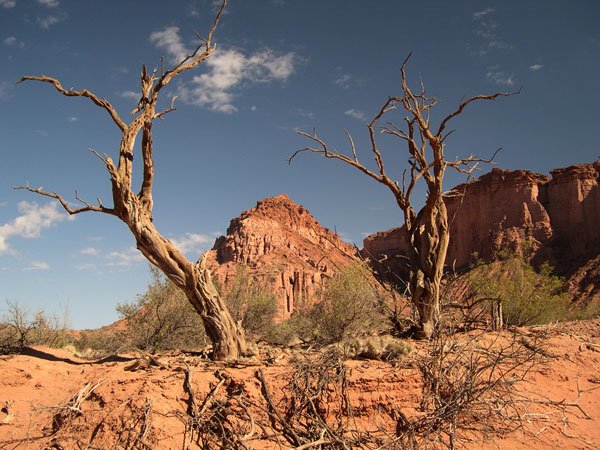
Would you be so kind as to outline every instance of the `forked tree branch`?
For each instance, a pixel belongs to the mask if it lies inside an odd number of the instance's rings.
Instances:
[[[45,191],[42,187],[34,188],[27,185],[23,186],[15,186],[13,190],[25,190],[39,195],[56,199],[67,213],[71,215],[75,215],[83,212],[92,211],[99,212],[111,215],[116,215],[115,209],[104,207],[100,199],[98,199],[98,205],[93,205],[81,199],[76,192],[76,200],[83,204],[85,206],[74,209],[70,207],[68,202],[61,196],[55,192],[51,192]]]
[[[437,134],[438,136],[442,135],[447,124],[451,120],[462,113],[466,106],[473,102],[480,100],[488,100],[492,101],[499,97],[503,97],[517,95],[521,93],[521,87],[516,91],[511,93],[499,92],[489,95],[478,95],[470,98],[466,100],[461,100],[458,108],[453,112],[444,118],[440,124]],[[448,135],[454,131],[449,132],[444,138],[444,139],[448,137]]]
[[[152,93],[152,101],[155,102],[161,89],[165,87],[171,80],[181,72],[195,68],[200,63],[213,53],[216,49],[216,44],[212,45],[212,38],[225,9],[228,0],[223,0],[221,6],[205,39],[200,38],[201,42],[190,55],[189,55],[173,68],[162,74],[155,86]],[[204,48],[203,52],[199,53],[202,48]]]
[[[125,131],[127,127],[126,123],[121,119],[116,110],[106,99],[101,99],[87,89],[83,89],[78,91],[70,89],[65,89],[57,79],[48,76],[43,75],[39,76],[22,76],[18,82],[19,83],[26,81],[38,81],[51,84],[62,94],[66,96],[85,97],[89,98],[93,103],[107,111],[115,123],[121,131]]]

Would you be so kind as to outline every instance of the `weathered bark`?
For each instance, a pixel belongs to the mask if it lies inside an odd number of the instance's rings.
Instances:
[[[439,201],[430,209],[427,204],[422,211],[424,218],[416,221],[423,223],[412,228],[409,236],[413,248],[418,250],[411,259],[411,267],[410,284],[411,300],[419,312],[420,324],[415,337],[424,339],[432,336],[440,317],[440,287],[444,272],[444,264],[450,237],[446,207],[444,201]]]
[[[416,334],[417,338],[430,338],[440,317],[440,287],[444,271],[444,265],[450,237],[447,212],[442,190],[445,171],[449,166],[470,176],[480,162],[491,162],[493,158],[486,160],[472,156],[451,162],[446,160],[444,154],[445,140],[453,131],[445,132],[446,125],[455,117],[461,114],[466,106],[477,100],[494,100],[501,96],[513,95],[506,93],[497,93],[490,95],[480,95],[461,101],[457,109],[442,120],[436,132],[430,125],[430,110],[437,104],[437,98],[426,96],[423,83],[419,92],[412,92],[407,83],[405,67],[410,55],[402,63],[401,72],[402,96],[390,97],[384,104],[368,126],[371,148],[377,169],[373,171],[359,161],[352,137],[347,133],[350,149],[349,156],[331,151],[329,147],[315,132],[311,134],[299,132],[299,134],[312,140],[318,147],[309,147],[298,150],[290,156],[289,161],[302,152],[318,153],[327,158],[337,159],[353,167],[387,187],[393,194],[399,207],[403,211],[409,243],[410,276],[409,285],[412,301],[419,313],[419,328]],[[403,173],[401,183],[395,181],[388,175],[376,137],[377,133],[392,135],[406,142],[409,158],[409,169]],[[424,206],[417,215],[412,205],[411,195],[417,182],[422,179],[427,184],[427,198]],[[390,121],[384,126],[378,125],[383,116],[400,107],[407,113],[403,120],[406,126],[405,131]]]
[[[66,96],[89,98],[96,105],[106,110],[121,132],[118,162],[117,166],[108,155],[102,155],[92,150],[104,163],[108,172],[112,188],[113,208],[106,208],[99,199],[97,206],[79,200],[84,206],[74,209],[59,194],[27,186],[18,187],[42,195],[56,199],[69,214],[93,211],[114,215],[126,224],[134,236],[138,248],[149,261],[163,271],[174,284],[184,291],[189,301],[202,318],[206,332],[213,344],[213,359],[236,359],[248,352],[243,329],[232,317],[214,285],[202,258],[198,263],[192,263],[168,240],[157,231],[152,220],[153,199],[152,192],[154,173],[152,130],[153,121],[174,110],[173,99],[169,108],[161,112],[156,111],[159,93],[173,78],[183,71],[192,69],[211,55],[217,47],[210,42],[228,0],[224,0],[207,37],[189,56],[172,68],[157,77],[156,70],[150,74],[142,66],[140,100],[132,113],[134,117],[129,124],[123,121],[115,109],[107,100],[101,99],[86,89],[78,91],[64,88],[58,80],[45,76],[23,76],[20,81],[38,81],[53,85],[58,92]],[[132,167],[136,137],[142,132],[141,152],[143,163],[143,179],[137,196],[132,190]]]

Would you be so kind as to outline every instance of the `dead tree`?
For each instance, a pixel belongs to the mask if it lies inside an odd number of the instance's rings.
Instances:
[[[449,231],[448,215],[443,194],[443,181],[446,169],[450,167],[470,175],[480,162],[492,162],[472,156],[454,161],[446,160],[444,152],[446,139],[454,130],[446,131],[449,122],[462,113],[466,106],[478,100],[494,100],[498,97],[512,95],[508,93],[496,93],[489,95],[480,95],[461,100],[457,109],[441,120],[437,129],[430,124],[430,111],[437,103],[437,98],[427,96],[422,82],[417,93],[409,88],[406,77],[405,67],[411,55],[401,65],[401,81],[402,95],[389,98],[368,125],[371,151],[377,167],[373,170],[359,161],[352,136],[346,131],[350,149],[349,155],[335,152],[315,133],[297,132],[318,145],[301,149],[292,154],[289,161],[302,152],[318,153],[327,158],[336,159],[350,165],[387,187],[392,193],[404,216],[410,271],[409,287],[412,301],[420,314],[420,326],[416,335],[420,338],[429,338],[433,332],[440,313],[440,288],[450,236]],[[408,162],[409,168],[403,172],[401,183],[391,178],[388,174],[377,138],[378,134],[392,135],[406,143],[409,156]],[[425,180],[427,191],[425,204],[417,213],[412,202],[412,195],[418,180]],[[379,123],[391,112],[398,109],[404,110],[405,129],[389,121],[383,126]]]
[[[71,97],[85,97],[106,111],[121,133],[118,159],[116,163],[107,155],[91,150],[105,165],[109,175],[112,189],[113,207],[105,207],[100,199],[95,205],[76,198],[83,206],[73,209],[61,195],[43,189],[26,186],[16,187],[44,196],[56,199],[70,215],[91,211],[112,215],[123,221],[129,228],[135,238],[137,247],[150,262],[164,272],[167,277],[183,290],[196,311],[201,315],[207,333],[213,344],[213,359],[233,359],[248,352],[242,327],[235,322],[215,287],[203,257],[196,263],[191,262],[168,240],[159,233],[152,220],[153,202],[152,190],[155,171],[153,157],[152,126],[154,121],[174,110],[174,97],[168,109],[156,110],[161,91],[176,77],[183,72],[193,69],[212,54],[216,48],[212,38],[228,0],[224,0],[214,20],[207,37],[201,41],[192,53],[172,68],[159,74],[157,68],[150,73],[142,65],[141,78],[141,96],[136,107],[131,114],[132,118],[129,124],[121,118],[112,104],[86,89],[79,90],[65,89],[57,79],[46,76],[23,76],[19,82],[38,81],[52,85],[60,94]],[[141,132],[141,153],[143,164],[143,179],[138,193],[133,192],[132,177],[135,140]]]

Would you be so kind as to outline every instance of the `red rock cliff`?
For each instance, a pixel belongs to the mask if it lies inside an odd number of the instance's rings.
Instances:
[[[495,258],[502,249],[521,254],[526,251],[542,260],[549,260],[565,272],[573,272],[583,261],[600,254],[600,159],[594,163],[553,170],[550,179],[546,176],[526,171],[508,171],[496,169],[474,181],[456,187],[446,199],[451,223],[451,238],[446,263],[459,269],[466,266],[472,261],[474,253],[485,259]],[[364,241],[364,255],[386,260],[380,270],[400,270],[402,266],[400,257],[405,253],[404,228],[396,228],[369,236]]]
[[[278,320],[288,319],[296,306],[305,300],[312,298],[321,286],[324,280],[332,276],[339,267],[355,261],[355,248],[341,240],[337,234],[321,226],[307,210],[293,201],[286,194],[273,197],[258,201],[256,207],[244,212],[238,217],[231,220],[226,236],[219,237],[209,254],[209,264],[214,276],[227,289],[233,281],[238,266],[243,265],[249,269],[250,275],[272,288],[278,300]]]

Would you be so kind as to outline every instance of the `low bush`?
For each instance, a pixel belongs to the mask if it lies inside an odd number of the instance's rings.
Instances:
[[[318,294],[320,301],[306,307],[300,307],[288,321],[275,327],[269,338],[272,343],[283,343],[297,338],[314,345],[327,345],[361,336],[377,334],[391,327],[384,294],[371,283],[371,273],[361,264],[352,264],[343,268],[330,279]]]
[[[566,319],[569,305],[569,299],[567,294],[563,292],[564,281],[553,274],[553,269],[549,264],[545,263],[536,271],[530,264],[517,257],[512,257],[505,260],[477,266],[467,275],[469,285],[476,302],[477,298],[500,302],[502,306],[503,319],[504,325],[511,325],[520,326],[542,324]]]
[[[146,350],[152,352],[171,349],[194,350],[205,347],[208,342],[201,318],[188,301],[183,292],[165,277],[159,269],[151,267],[152,280],[147,291],[133,303],[117,305],[117,310],[125,322],[123,329],[120,333],[123,340],[123,348]],[[110,335],[105,338],[110,339]]]
[[[61,347],[66,345],[73,341],[73,337],[67,331],[69,327],[68,314],[67,309],[63,311],[62,315],[48,314],[42,310],[38,311],[33,314],[25,307],[16,302],[7,302],[7,309],[0,319],[0,353],[17,352],[28,346],[37,345],[41,345],[51,347]]]
[[[240,266],[237,270],[235,278],[229,290],[224,293],[224,300],[234,319],[241,323],[248,336],[255,339],[263,339],[270,335],[273,331],[274,326],[274,317],[277,311],[277,302],[274,294],[268,287],[252,277],[246,267]]]

